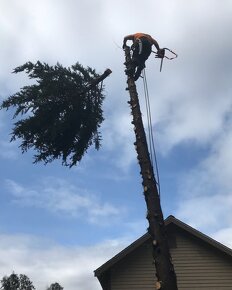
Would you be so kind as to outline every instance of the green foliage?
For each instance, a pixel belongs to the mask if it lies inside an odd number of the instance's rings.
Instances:
[[[46,289],[48,290],[63,290],[63,287],[58,283],[56,282],[52,284],[49,286],[50,287]]]
[[[9,276],[4,276],[1,281],[1,289],[6,290],[34,290],[35,288],[29,278],[25,275],[21,274],[18,276],[17,274],[13,273]]]
[[[104,97],[100,86],[90,84],[100,76],[94,70],[89,67],[85,68],[78,63],[67,69],[58,63],[54,66],[39,62],[35,63],[29,62],[16,68],[13,73],[26,72],[30,79],[37,81],[32,85],[23,87],[20,91],[11,96],[2,103],[1,109],[15,108],[15,113],[13,118],[24,116],[14,124],[11,141],[20,139],[21,143],[20,147],[23,153],[32,148],[36,150],[34,157],[34,163],[42,161],[46,164],[56,159],[62,159],[62,164],[71,167],[81,160],[84,154],[93,143],[98,150],[100,146],[101,137],[98,130],[103,120],[102,104]]]

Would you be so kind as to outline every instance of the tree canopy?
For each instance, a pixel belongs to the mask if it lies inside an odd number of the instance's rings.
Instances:
[[[95,70],[89,67],[85,68],[78,63],[70,67],[66,68],[58,63],[54,66],[39,62],[34,63],[28,62],[14,69],[13,73],[25,72],[29,77],[36,81],[31,85],[25,86],[2,102],[1,109],[15,108],[15,112],[13,118],[17,119],[12,130],[12,135],[11,142],[19,138],[21,141],[20,147],[23,153],[31,148],[35,149],[34,160],[34,164],[41,161],[46,164],[56,159],[62,159],[62,164],[71,167],[81,160],[84,154],[91,145],[95,145],[96,150],[100,148],[101,135],[99,131],[99,128],[104,119],[103,114],[102,105],[104,98],[102,85],[100,84],[101,76],[95,72]]]
[[[1,281],[1,288],[4,290],[34,290],[35,288],[30,280],[26,275],[22,274],[18,275],[13,272],[10,276],[4,276]]]
[[[23,274],[15,274],[14,272],[9,276],[4,276],[0,282],[1,283],[1,287],[0,288],[4,290],[35,290],[35,288],[33,285],[33,284],[27,276]],[[55,282],[56,283],[52,283],[47,289],[48,290],[62,290],[64,289],[59,283]]]
[[[63,288],[59,283],[55,282],[56,283],[52,283],[49,287],[49,288],[46,289],[48,290],[63,290]]]

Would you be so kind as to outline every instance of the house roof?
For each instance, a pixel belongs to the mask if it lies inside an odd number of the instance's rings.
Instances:
[[[220,243],[199,231],[195,229],[171,215],[165,220],[165,226],[167,226],[173,224],[178,228],[179,228],[190,234],[195,237],[203,241],[222,252],[223,253],[232,257],[232,249],[229,248]],[[146,233],[138,239],[123,250],[109,260],[101,266],[94,271],[95,276],[99,277],[101,275],[105,272],[115,264],[137,248],[145,242],[149,240],[151,236],[147,233]]]

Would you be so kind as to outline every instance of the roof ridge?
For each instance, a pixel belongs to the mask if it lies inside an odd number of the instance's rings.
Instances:
[[[165,220],[165,226],[167,226],[171,224],[173,224],[201,240],[207,243],[213,247],[226,254],[232,257],[232,249],[226,246],[205,234],[194,228],[183,222],[172,215],[169,215]],[[150,238],[150,234],[146,233],[140,237],[133,242],[121,251],[106,262],[94,271],[95,276],[99,276],[100,275],[105,271],[107,270],[117,262],[145,242]]]

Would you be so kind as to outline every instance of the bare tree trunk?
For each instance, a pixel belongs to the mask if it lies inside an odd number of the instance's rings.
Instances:
[[[153,258],[156,270],[157,281],[156,285],[156,289],[169,290],[177,290],[177,284],[176,277],[169,250],[162,211],[160,201],[153,169],[150,159],[141,113],[139,103],[138,95],[133,77],[130,74],[127,81],[130,98],[129,104],[130,104],[132,112],[134,128],[136,138],[135,147],[137,152],[137,156],[141,170],[142,182],[144,189],[144,194],[147,207],[147,218],[149,225],[148,231],[152,238],[153,254]],[[129,69],[131,63],[130,48],[125,48],[126,62],[126,67]]]

